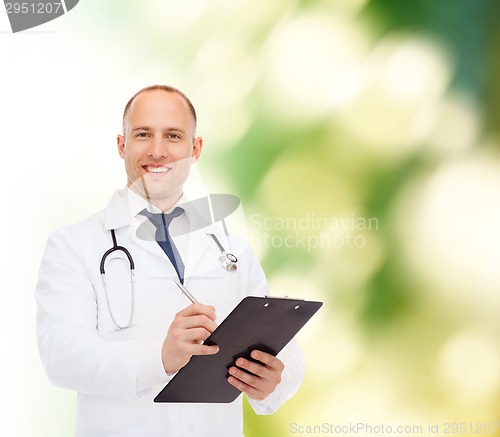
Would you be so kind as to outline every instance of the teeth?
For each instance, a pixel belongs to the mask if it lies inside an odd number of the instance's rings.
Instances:
[[[145,168],[148,172],[159,173],[165,173],[169,171],[170,169],[167,167],[154,167],[146,166]]]

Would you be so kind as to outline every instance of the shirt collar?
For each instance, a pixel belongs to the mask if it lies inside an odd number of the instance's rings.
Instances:
[[[111,200],[105,212],[105,229],[115,229],[132,224],[136,224],[139,217],[141,222],[147,218],[138,214],[146,208],[152,212],[160,212],[160,210],[152,205],[145,199],[127,187],[123,190],[117,191]],[[171,210],[178,206],[182,207],[185,211],[181,217],[186,217],[190,231],[202,229],[212,224],[212,219],[208,201],[208,197],[202,197],[191,201],[184,193]]]

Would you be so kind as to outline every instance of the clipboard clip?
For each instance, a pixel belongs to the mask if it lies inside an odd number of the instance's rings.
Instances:
[[[287,299],[293,300],[297,300],[304,301],[304,299],[302,298],[292,298],[286,295],[282,297],[276,297],[272,296],[264,295],[265,298],[276,299],[284,299],[289,300]]]

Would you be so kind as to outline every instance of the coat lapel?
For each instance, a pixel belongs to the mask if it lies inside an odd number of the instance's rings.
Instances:
[[[137,228],[134,226],[127,196],[126,190],[120,190],[115,193],[106,209],[104,226],[106,230],[117,229],[128,226],[127,235],[132,241],[152,254],[168,261],[168,258],[161,248],[154,239],[155,228],[148,220]],[[186,250],[181,254],[185,267],[185,278],[196,275],[196,269],[202,259],[207,256],[207,252],[211,246],[211,239],[206,233],[212,233],[219,234],[222,230],[214,225],[210,225],[199,229],[199,218],[190,214],[192,223],[190,223],[196,230],[187,233],[187,241]]]
[[[126,190],[120,190],[115,193],[107,207],[105,213],[105,221],[104,226],[106,230],[117,229],[124,227],[128,227],[127,231],[127,236],[135,243],[142,247],[149,252],[159,257],[168,259],[163,251],[154,239],[155,231],[154,226],[148,221],[139,227],[139,229],[135,227],[132,218],[132,213],[130,209]]]
[[[201,229],[199,230],[188,234],[188,239],[187,243],[186,256],[184,261],[185,265],[185,279],[195,275],[196,269],[200,262],[206,255],[206,253],[209,247],[209,240],[206,234],[207,230],[205,229]]]

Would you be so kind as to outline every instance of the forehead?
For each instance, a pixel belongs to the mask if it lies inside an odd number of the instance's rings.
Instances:
[[[128,129],[134,128],[138,125],[154,128],[171,128],[173,127],[183,129],[187,131],[194,127],[194,121],[188,105],[184,98],[177,93],[159,90],[143,92],[136,97],[130,106],[125,119],[125,123]]]

